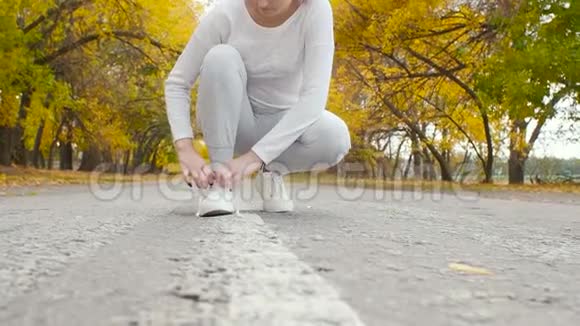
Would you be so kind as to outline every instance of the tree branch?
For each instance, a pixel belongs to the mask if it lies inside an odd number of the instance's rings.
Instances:
[[[452,32],[468,27],[464,24],[458,24],[458,25],[445,29],[439,31],[431,30],[430,29],[430,34],[419,34],[412,37],[401,39],[404,41],[408,41],[417,39],[424,38],[439,36],[444,35],[448,33],[452,33]]]
[[[415,51],[409,47],[405,48],[411,55],[429,65],[446,76],[446,77],[454,82],[468,94],[478,107],[481,115],[486,138],[487,155],[486,166],[485,165],[486,182],[491,182],[492,175],[491,174],[493,166],[494,154],[493,142],[491,138],[491,131],[489,123],[489,117],[482,101],[472,88],[447,69],[440,66],[432,60]]]
[[[485,159],[484,159],[475,143],[464,128],[452,117],[448,114],[441,108],[438,105],[427,98],[420,95],[417,95],[422,99],[428,104],[434,108],[441,113],[442,113],[445,118],[452,122],[465,137],[474,150],[478,158],[485,168],[486,163]]]
[[[64,1],[57,7],[47,10],[46,14],[40,16],[31,23],[24,27],[22,31],[26,34],[33,30],[41,24],[47,19],[51,19],[59,15],[66,10],[75,10],[81,7],[89,1],[86,0],[72,0],[68,1]]]
[[[365,15],[355,6],[348,0],[345,0],[345,1],[358,16],[365,20],[366,20],[370,19]]]
[[[41,65],[50,63],[59,57],[85,45],[110,35],[102,34],[89,34],[71,43],[65,45],[58,49],[54,52],[45,56],[35,60],[35,64]],[[176,54],[180,54],[180,51],[169,48],[144,33],[133,32],[129,31],[113,31],[109,34],[117,38],[126,38],[140,40],[146,40],[152,45],[160,49],[168,49]]]
[[[466,91],[466,92],[475,102],[478,107],[483,110],[484,106],[480,99],[474,90],[456,76],[449,70],[439,65],[432,60],[415,51],[409,47],[405,49],[414,57],[425,63],[433,68],[438,71],[449,79],[456,83],[459,86]]]
[[[533,131],[528,142],[528,146],[526,148],[526,157],[530,153],[541,132],[541,130],[547,121],[547,116],[550,114],[543,114],[538,120],[538,122]],[[550,101],[547,105],[547,109],[552,110],[566,95],[572,88],[566,86],[557,92]]]

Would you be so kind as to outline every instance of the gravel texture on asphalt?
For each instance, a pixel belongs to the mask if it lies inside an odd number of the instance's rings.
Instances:
[[[30,196],[0,196],[0,325],[364,325],[580,325],[580,207],[575,200],[565,203],[511,199],[494,199],[465,194],[459,196],[429,193],[360,191],[324,187],[306,192],[296,185],[297,207],[294,213],[278,214],[243,212],[239,215],[207,219],[195,217],[195,201],[187,189],[148,185],[142,188],[126,188],[114,197],[92,192],[85,185],[37,190]],[[490,272],[485,274],[455,270],[452,264],[462,264]]]

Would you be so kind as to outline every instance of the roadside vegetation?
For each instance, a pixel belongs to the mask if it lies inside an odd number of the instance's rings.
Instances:
[[[335,17],[336,56],[328,108],[343,118],[351,129],[353,149],[344,162],[360,167],[357,178],[389,182],[478,184],[538,184],[546,187],[577,182],[580,172],[578,159],[565,161],[537,155],[538,145],[548,136],[562,146],[579,143],[580,111],[580,71],[577,67],[580,44],[579,2],[566,0],[490,0],[468,1],[444,0],[331,0]],[[160,1],[148,0],[3,0],[0,5],[0,165],[5,166],[0,182],[5,185],[52,182],[59,183],[82,182],[90,171],[100,170],[127,175],[160,173],[175,165],[176,159],[165,111],[163,82],[189,38],[204,10],[203,4],[189,0]],[[555,133],[546,129],[554,121],[563,126]],[[569,153],[568,157],[580,157],[580,153]]]
[[[486,184],[476,182],[462,184],[455,182],[416,180],[394,180],[372,179],[361,177],[351,177],[345,176],[339,177],[336,173],[326,172],[315,175],[311,174],[296,174],[287,177],[288,181],[298,184],[315,182],[319,185],[353,187],[364,187],[374,189],[437,192],[453,192],[466,191],[485,192],[514,191],[528,193],[563,193],[580,194],[580,184],[576,183],[560,182],[545,184],[534,184],[510,185],[506,182],[502,183]],[[130,175],[119,173],[48,170],[31,168],[15,167],[0,167],[0,195],[5,194],[11,189],[16,189],[22,187],[29,187],[63,185],[86,185],[93,181],[102,184],[108,184],[117,182],[126,183],[139,182],[152,183],[169,178],[178,178],[179,171],[177,166],[172,166],[169,170],[165,171],[166,175],[154,174]]]

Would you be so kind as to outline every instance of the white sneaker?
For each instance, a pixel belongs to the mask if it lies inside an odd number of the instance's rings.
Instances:
[[[293,211],[294,206],[293,202],[288,193],[285,186],[284,181],[282,176],[276,173],[268,172],[260,172],[256,179],[257,185],[263,201],[263,210],[267,212],[286,212]]]
[[[235,212],[234,206],[233,193],[231,190],[227,190],[221,187],[217,186],[212,186],[208,191],[202,191],[200,199],[198,203],[198,215],[204,217],[209,217],[232,214]]]

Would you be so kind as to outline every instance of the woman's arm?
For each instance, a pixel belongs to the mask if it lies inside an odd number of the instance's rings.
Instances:
[[[171,129],[173,140],[175,142],[180,139],[189,138],[193,138],[193,132],[191,124],[191,90],[199,75],[201,66],[204,58],[208,51],[214,46],[218,44],[223,43],[225,32],[228,28],[228,22],[224,14],[220,13],[219,8],[214,8],[203,17],[201,19],[184,50],[177,61],[165,82],[165,96],[167,115]]]
[[[271,130],[258,143],[253,146],[252,150],[264,163],[268,164],[282,153],[302,135],[306,129],[318,119],[326,108],[334,58],[334,42],[332,9],[328,0],[310,0],[317,2],[309,14],[305,35],[305,51],[303,71],[303,83],[301,88],[299,100]]]

